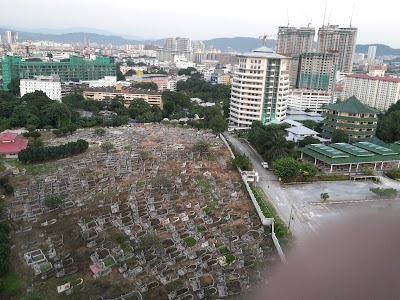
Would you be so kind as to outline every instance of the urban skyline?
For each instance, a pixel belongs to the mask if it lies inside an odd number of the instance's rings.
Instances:
[[[129,4],[122,0],[117,0],[111,8],[107,6],[108,19],[106,26],[102,18],[97,18],[106,12],[102,4],[94,6],[92,0],[79,4],[80,10],[72,9],[77,1],[73,0],[58,7],[53,7],[48,0],[39,1],[41,5],[20,0],[16,0],[8,4],[8,9],[0,11],[0,19],[5,27],[18,27],[32,31],[39,30],[34,12],[40,7],[46,7],[46,18],[41,19],[40,27],[58,30],[77,26],[75,20],[79,20],[78,26],[98,29],[125,36],[131,36],[147,39],[156,39],[168,36],[185,36],[195,39],[203,40],[217,37],[250,36],[256,37],[264,31],[268,34],[275,34],[278,26],[305,26],[310,22],[312,27],[319,27],[325,24],[338,24],[345,27],[350,25],[359,28],[358,42],[362,44],[381,43],[400,48],[400,43],[393,38],[396,34],[396,28],[387,26],[382,22],[370,22],[371,18],[381,13],[386,19],[395,18],[395,10],[382,10],[390,4],[388,0],[383,0],[378,7],[365,5],[361,8],[356,3],[353,14],[353,3],[343,0],[339,0],[334,3],[328,2],[325,10],[325,2],[316,4],[310,0],[303,1],[301,7],[294,0],[289,0],[284,3],[274,3],[276,13],[264,19],[262,5],[253,1],[248,2],[245,7],[235,8],[228,7],[223,3],[217,3],[206,0],[194,10],[181,1],[175,1],[173,5],[156,1],[151,8],[144,3]],[[119,7],[124,7],[124,12],[132,12],[132,18],[121,18]],[[15,15],[7,13],[8,10],[19,10],[17,21]],[[161,28],[156,20],[168,20]],[[146,23],[146,26],[135,26],[135,22]],[[60,15],[55,12],[61,9],[67,13]],[[116,19],[113,18],[112,10],[116,10]],[[221,23],[224,28],[214,26]],[[73,13],[73,19],[68,12]],[[24,10],[19,9],[24,6]],[[91,10],[91,14],[86,13]]]

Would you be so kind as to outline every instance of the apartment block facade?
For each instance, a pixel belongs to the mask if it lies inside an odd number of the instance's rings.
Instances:
[[[47,62],[23,61],[19,56],[5,56],[2,63],[3,88],[7,91],[7,87],[13,78],[28,79],[32,79],[36,76],[50,76],[54,74],[58,75],[61,81],[82,80],[97,80],[109,76],[116,76],[116,65],[110,62],[109,58],[103,57],[98,57],[94,60],[85,60],[81,57],[75,56],[70,56],[69,62]]]
[[[393,104],[400,100],[400,78],[394,78],[386,76],[375,76],[375,77],[363,74],[350,74],[346,76],[344,90],[344,96],[347,97],[355,96],[363,103],[381,111],[386,111]]]
[[[337,53],[338,59],[338,71],[346,73],[350,73],[352,72],[354,53],[355,53],[356,41],[358,29],[353,27],[342,28],[337,25],[324,25],[318,30],[317,52],[328,53]]]
[[[238,55],[239,63],[239,67],[235,73],[232,80],[229,125],[238,128],[249,128],[254,121],[260,121],[265,124],[274,120],[282,121],[286,115],[287,101],[287,97],[289,89],[289,62],[287,57],[278,54],[264,46],[249,53]]]

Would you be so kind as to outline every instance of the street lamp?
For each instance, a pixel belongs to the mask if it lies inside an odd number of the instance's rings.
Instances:
[[[295,220],[294,221],[294,216],[299,208],[303,208],[306,206],[304,205],[303,205],[300,207],[295,208],[293,204],[292,205],[291,207],[289,219],[288,226],[287,228],[290,229],[291,221],[293,218],[293,224]]]

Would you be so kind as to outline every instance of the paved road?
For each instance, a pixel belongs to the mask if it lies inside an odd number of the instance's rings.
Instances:
[[[317,225],[312,217],[310,217],[310,212],[305,205],[293,202],[285,191],[281,189],[280,184],[276,176],[270,171],[266,170],[261,166],[262,158],[245,140],[240,140],[234,137],[230,134],[226,132],[224,135],[225,137],[235,149],[237,153],[244,154],[250,158],[256,170],[260,176],[260,180],[257,184],[261,187],[284,222],[289,226],[290,222],[290,228],[294,234],[299,240],[303,240],[313,234],[317,234]],[[292,214],[292,220],[289,219]]]
[[[364,181],[320,182],[309,184],[302,184],[288,185],[285,190],[281,189],[278,181],[271,171],[264,170],[261,164],[262,159],[251,146],[248,145],[246,141],[237,139],[228,133],[223,134],[235,149],[237,153],[246,154],[251,160],[256,170],[260,175],[260,180],[259,185],[263,190],[281,217],[288,226],[290,221],[290,228],[300,242],[313,235],[318,235],[318,231],[324,226],[337,223],[353,214],[357,214],[363,211],[376,211],[380,209],[389,207],[393,209],[400,209],[400,199],[385,200],[381,199],[370,191],[370,187],[393,188],[400,190],[400,183],[383,177],[380,184],[369,181]],[[324,203],[315,203],[320,201],[320,195],[322,192],[326,192],[330,195],[329,200]],[[293,217],[291,221],[290,218],[291,214]]]

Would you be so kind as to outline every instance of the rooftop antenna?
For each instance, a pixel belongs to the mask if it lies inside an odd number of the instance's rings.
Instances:
[[[325,2],[325,7],[323,21],[323,26],[325,26],[326,11],[327,9],[327,0]]]
[[[350,29],[352,27],[352,23],[353,17],[355,6],[355,2],[354,0],[353,5],[352,12],[350,20]]]
[[[332,16],[333,8],[334,7],[332,7],[328,21],[328,27],[330,25],[330,21]]]
[[[289,10],[287,6],[287,17],[288,21],[287,26],[288,28],[290,23],[289,14]]]

